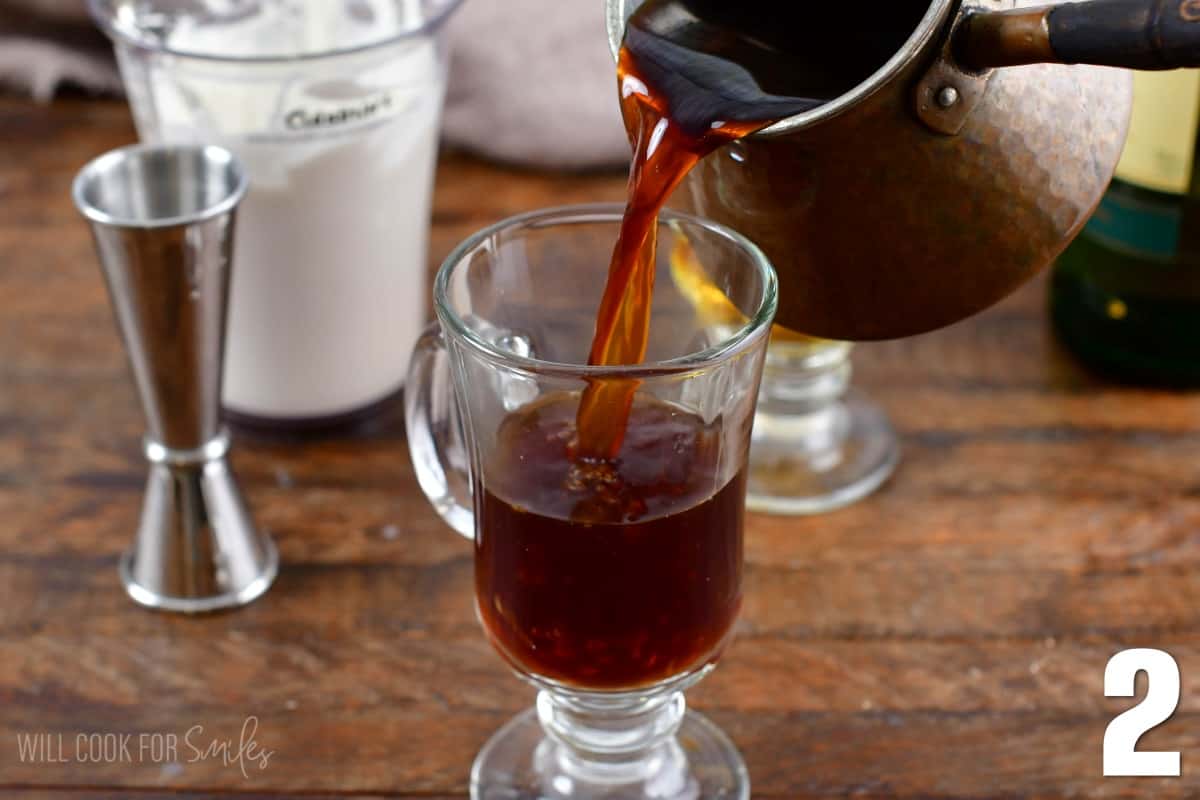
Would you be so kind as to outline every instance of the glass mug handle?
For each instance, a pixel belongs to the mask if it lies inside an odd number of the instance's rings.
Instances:
[[[415,345],[405,383],[405,418],[410,454],[421,489],[446,523],[466,538],[474,540],[474,516],[471,497],[471,478],[464,435],[449,363],[449,355],[439,323],[435,321],[426,328]]]

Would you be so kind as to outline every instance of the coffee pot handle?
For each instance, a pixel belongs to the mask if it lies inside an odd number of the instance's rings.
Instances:
[[[967,68],[980,69],[1038,63],[1080,63],[1148,70],[1200,67],[1200,0],[1086,0],[1081,2],[993,12],[971,12],[959,27],[954,43],[956,59]]]
[[[406,427],[410,454],[420,487],[444,521],[465,538],[474,540],[474,517],[468,452],[449,363],[449,356],[439,323],[435,322],[425,329],[415,346],[409,366],[404,393]]]

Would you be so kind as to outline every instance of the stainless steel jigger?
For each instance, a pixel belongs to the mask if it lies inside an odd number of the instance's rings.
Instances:
[[[73,183],[74,204],[89,221],[148,424],[144,447],[150,471],[134,547],[121,558],[120,573],[129,596],[140,605],[179,612],[203,612],[247,604],[268,589],[278,570],[278,554],[270,539],[255,528],[227,463],[229,437],[218,421],[226,312],[236,208],[248,188],[245,170],[230,152],[217,147],[136,145],[108,152],[83,167]]]

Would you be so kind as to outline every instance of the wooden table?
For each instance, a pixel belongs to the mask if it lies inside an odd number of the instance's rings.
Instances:
[[[808,519],[751,517],[746,552],[747,597],[739,637],[718,670],[688,697],[730,733],[747,757],[757,797],[1180,797],[1200,795],[1200,646],[1200,397],[1112,387],[1089,378],[1057,348],[1045,324],[1041,282],[972,321],[917,339],[861,347],[855,381],[885,405],[903,436],[903,467],[881,492],[851,509]],[[284,568],[269,595],[239,612],[189,619],[139,610],[127,600],[117,581],[116,558],[131,540],[145,470],[139,446],[142,420],[86,228],[69,203],[68,182],[88,157],[135,138],[126,111],[117,103],[73,100],[46,108],[0,100],[0,796],[36,798],[270,796],[463,797],[472,756],[494,730],[533,699],[493,654],[472,616],[471,548],[440,523],[414,483],[399,413],[389,413],[363,434],[320,441],[239,440],[235,461],[255,512],[280,545]],[[1132,701],[1103,697],[1102,676],[1109,656],[1133,645],[1165,648],[1179,660],[1184,693],[1176,718],[1142,738],[1142,748],[1183,750],[1183,779],[1101,778],[1101,739],[1107,723]],[[448,155],[438,176],[431,266],[468,232],[508,214],[547,204],[620,197],[622,177],[533,174]],[[161,763],[139,748],[140,734],[201,732],[196,741],[237,740],[249,716],[258,718],[258,746],[274,751],[266,769],[179,758]],[[130,757],[82,764],[78,734],[133,734]],[[64,763],[52,763],[20,758],[18,736],[61,733]]]

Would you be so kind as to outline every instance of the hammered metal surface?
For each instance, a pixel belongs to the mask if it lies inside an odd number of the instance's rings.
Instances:
[[[704,160],[692,173],[681,195],[696,212],[730,225],[758,242],[775,264],[781,283],[778,323],[816,336],[856,340],[891,338],[924,332],[958,321],[998,301],[1054,259],[1091,214],[1111,178],[1123,144],[1131,102],[1131,78],[1125,71],[1094,67],[1039,65],[995,71],[983,98],[956,137],[933,133],[914,116],[912,87],[924,70],[916,63],[883,92],[837,118],[784,137],[747,139]]]

